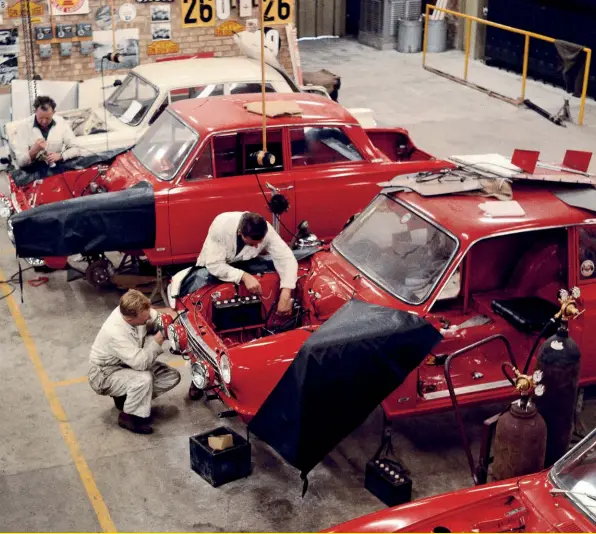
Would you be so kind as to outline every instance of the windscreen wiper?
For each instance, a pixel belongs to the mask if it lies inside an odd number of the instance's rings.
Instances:
[[[577,491],[562,489],[557,489],[559,488],[555,489],[551,489],[549,492],[552,494],[568,494],[578,496],[584,496],[596,501],[596,494],[593,494]]]

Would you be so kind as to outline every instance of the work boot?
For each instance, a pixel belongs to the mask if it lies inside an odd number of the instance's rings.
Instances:
[[[190,387],[189,390],[189,398],[194,401],[199,400],[203,397],[204,391],[198,388],[197,388],[195,384],[191,381]]]
[[[118,425],[123,428],[130,430],[132,432],[142,434],[151,434],[153,431],[152,427],[149,425],[148,420],[150,418],[144,418],[123,412],[120,412],[118,420]]]
[[[126,400],[126,395],[122,396],[116,397],[113,397],[114,403],[115,405],[118,410],[122,411]]]

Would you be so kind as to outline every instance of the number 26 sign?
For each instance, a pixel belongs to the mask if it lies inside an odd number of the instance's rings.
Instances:
[[[216,22],[216,15],[215,0],[183,0],[182,5],[182,27],[204,27],[215,26]]]
[[[293,21],[293,16],[294,0],[258,0],[263,2],[265,25],[286,24]]]

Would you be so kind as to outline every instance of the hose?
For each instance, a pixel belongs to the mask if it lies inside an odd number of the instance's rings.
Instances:
[[[535,351],[539,343],[544,336],[547,330],[551,325],[555,325],[558,321],[552,317],[545,325],[538,335],[526,361],[523,371],[523,374],[527,374],[529,366]]]

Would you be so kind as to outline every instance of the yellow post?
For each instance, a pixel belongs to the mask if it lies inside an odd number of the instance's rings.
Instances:
[[[466,27],[465,50],[465,59],[464,80],[467,81],[468,79],[469,55],[470,55],[471,33],[472,23],[470,19],[466,19]]]
[[[522,81],[521,100],[523,101],[525,98],[526,88],[527,74],[529,54],[529,48],[530,38],[529,34],[526,34],[525,37],[524,54],[523,58]]]
[[[261,66],[261,78],[262,86],[261,90],[262,110],[262,148],[263,152],[267,152],[266,123],[266,106],[265,97],[266,91],[265,86],[266,82],[265,77],[265,62],[264,58],[265,52],[264,36],[265,26],[264,7],[263,5],[265,0],[260,0],[259,4],[260,10],[260,33],[261,31],[260,40]]]
[[[426,5],[425,20],[424,26],[423,49],[423,66],[427,65],[426,64],[426,51],[427,47],[428,29],[428,23],[430,15],[430,8],[436,6],[432,6],[429,4]]]
[[[583,125],[584,115],[585,102],[586,98],[588,84],[591,59],[592,52],[590,48],[585,48],[586,56],[586,61],[584,74],[583,85],[579,114],[578,121],[579,125]]]

